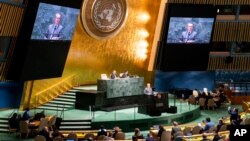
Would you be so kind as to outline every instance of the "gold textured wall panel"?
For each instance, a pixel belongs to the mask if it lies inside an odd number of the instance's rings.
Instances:
[[[168,3],[174,3],[189,4],[208,4],[223,5],[239,5],[237,4],[245,5],[250,4],[250,1],[248,0],[168,0]]]
[[[219,41],[223,41],[227,42],[234,41],[244,41],[249,42],[250,40],[250,31],[249,33],[250,26],[250,22],[243,22],[233,21],[230,21],[226,22],[217,22],[215,23],[213,39],[214,42]]]
[[[145,77],[145,82],[153,82],[153,72],[148,72],[147,69],[149,63],[149,59],[154,38],[157,18],[161,1],[159,0],[154,1],[150,0],[128,0],[128,18],[124,27],[116,37],[108,40],[97,40],[90,37],[84,30],[79,19],[78,21],[68,56],[64,71],[61,78],[46,79],[42,80],[30,81],[26,83],[25,95],[22,103],[25,104],[29,102],[33,103],[35,100],[34,94],[38,93],[43,90],[49,88],[51,85],[59,83],[72,74],[77,76],[76,80],[79,85],[90,84],[96,84],[96,81],[103,72],[109,75],[112,70],[115,69],[119,72],[123,72],[127,70],[132,74],[136,74]],[[249,30],[250,26],[249,22],[235,22],[237,21],[221,22],[215,22],[213,41],[250,41],[250,34]],[[208,66],[208,70],[224,69],[239,70],[250,70],[249,60],[250,62],[250,57],[244,56],[239,56],[241,57],[234,56],[234,61],[230,64],[225,64],[225,57],[221,56],[210,56]],[[250,0],[165,0],[169,3],[181,3],[204,4],[227,5],[250,4]],[[140,49],[141,42],[142,43],[146,44],[146,54],[142,54],[144,51]],[[144,36],[140,31],[148,32],[148,36]],[[147,20],[143,19],[145,16],[150,18]],[[29,99],[31,96],[31,102]]]
[[[19,28],[21,24],[23,12],[24,12],[24,8],[23,6],[10,4],[4,3],[0,3],[0,36],[8,36],[15,37],[11,40],[13,41],[10,43],[9,51],[7,56],[7,60],[3,62],[0,62],[0,81],[6,81],[6,79],[5,78],[7,73],[10,60],[15,46],[16,40],[16,38],[18,35]]]
[[[142,0],[128,0],[128,14],[127,21],[125,25],[118,35],[108,40],[98,40],[91,37],[86,33],[78,17],[78,21],[71,45],[66,63],[63,74],[61,78],[38,80],[34,81],[32,89],[32,101],[34,101],[34,94],[58,82],[62,81],[62,79],[72,74],[77,75],[77,82],[82,85],[87,84],[96,84],[97,80],[102,73],[106,73],[109,77],[109,75],[113,69],[116,69],[118,73],[128,70],[130,74],[141,76],[145,78],[145,82],[152,82],[154,76],[153,72],[148,72],[147,69],[149,61],[149,57],[153,40],[153,36],[155,31],[155,27],[159,11],[160,1]],[[26,90],[25,93],[26,97],[29,94],[30,90]],[[29,101],[23,101],[23,105],[24,104]],[[31,83],[29,82],[26,84],[31,85]]]
[[[211,56],[209,57],[208,70],[218,70],[216,69],[221,70],[240,70],[244,71],[245,70],[249,70],[250,68],[250,56],[234,55],[236,56],[233,56],[232,55],[233,59],[232,63],[225,63],[225,60],[226,56]]]

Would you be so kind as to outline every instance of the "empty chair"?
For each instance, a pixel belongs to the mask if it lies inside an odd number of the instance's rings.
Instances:
[[[213,109],[214,111],[214,107],[216,107],[216,105],[213,99],[208,99],[207,108],[209,109],[211,106]]]
[[[97,137],[97,141],[104,141],[105,139],[105,135],[101,135]]]
[[[183,131],[184,136],[185,135],[189,135],[191,132],[191,127],[185,127]]]
[[[249,104],[245,101],[242,101],[242,108],[244,112],[249,113],[250,113],[250,108]]]
[[[195,97],[191,96],[190,96],[188,100],[189,104],[197,105],[195,104],[197,104],[196,101]]]
[[[202,128],[200,126],[197,126],[193,127],[192,131],[192,135],[199,134],[201,133]]]
[[[209,128],[210,129],[206,132],[209,133],[214,133],[215,130],[216,132],[217,127],[213,127]]]
[[[57,137],[56,137],[52,140],[55,141],[64,141],[63,138]]]
[[[114,139],[117,140],[125,140],[125,133],[121,132],[119,132],[115,135]]]
[[[37,135],[35,138],[35,141],[46,141],[46,138],[45,137],[41,135]]]
[[[206,106],[206,103],[205,105],[206,99],[204,98],[199,98],[199,102],[200,108],[201,106],[204,110]]]
[[[137,139],[137,141],[146,141],[146,139]]]
[[[247,118],[244,120],[243,119],[244,125],[250,125],[250,118],[249,117]]]
[[[12,133],[16,133],[17,131],[17,129],[15,128],[11,128],[9,124],[8,129],[9,127],[9,134]]]
[[[78,139],[76,133],[71,132],[71,133],[68,134],[67,139],[70,140],[78,141]]]
[[[171,131],[163,131],[161,137],[160,141],[171,141],[172,139]]]
[[[224,131],[228,130],[227,129],[227,125],[222,125],[219,130],[219,132]]]
[[[21,121],[19,122],[20,132],[19,130],[20,136],[19,135],[20,139],[22,134],[26,134],[26,138],[27,138],[30,132],[30,129],[28,127],[28,123],[25,121]]]
[[[90,133],[87,133],[84,137],[85,141],[86,140],[90,138],[95,139],[95,138],[94,134]]]
[[[183,131],[176,131],[178,132],[174,134],[174,140],[177,141],[182,141],[183,135],[184,137]]]

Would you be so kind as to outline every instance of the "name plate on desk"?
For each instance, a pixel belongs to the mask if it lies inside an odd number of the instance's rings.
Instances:
[[[106,79],[108,80],[98,79],[97,82],[97,87],[98,91],[105,91],[106,93],[106,98],[112,98],[130,96],[139,95],[143,95],[144,87],[144,78],[142,77],[138,77],[136,78],[130,78],[112,79]]]

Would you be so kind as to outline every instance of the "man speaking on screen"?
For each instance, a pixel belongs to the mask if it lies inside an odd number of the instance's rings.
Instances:
[[[62,32],[63,26],[60,24],[62,16],[60,13],[56,13],[54,19],[54,23],[49,25],[44,37],[45,39],[54,40],[58,40],[63,39],[63,35]]]
[[[188,23],[187,26],[187,30],[183,32],[182,32],[180,40],[180,42],[185,43],[192,43],[196,41],[197,32],[194,31],[194,24],[192,23]]]

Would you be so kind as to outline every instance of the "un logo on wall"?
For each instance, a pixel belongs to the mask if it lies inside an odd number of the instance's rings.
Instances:
[[[127,1],[125,0],[85,0],[81,11],[81,21],[87,33],[92,37],[98,39],[106,39],[110,38],[114,36],[118,33],[125,23],[127,16]]]

